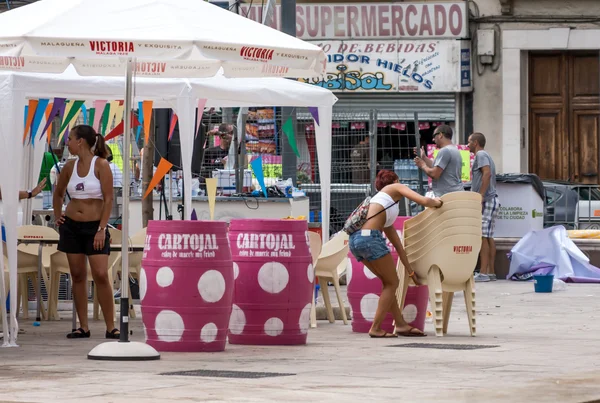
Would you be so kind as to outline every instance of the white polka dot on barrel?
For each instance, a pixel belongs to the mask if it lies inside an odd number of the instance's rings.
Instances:
[[[140,294],[142,317],[146,342],[159,351],[195,352],[224,351],[232,309],[234,278],[234,268],[227,236],[227,227],[225,222],[181,221],[149,221],[145,251],[140,274]]]
[[[229,236],[236,275],[232,314],[230,319],[228,341],[233,344],[270,345],[293,345],[306,343],[310,316],[310,304],[314,283],[314,269],[310,252],[307,222],[298,220],[234,219],[230,221]]]

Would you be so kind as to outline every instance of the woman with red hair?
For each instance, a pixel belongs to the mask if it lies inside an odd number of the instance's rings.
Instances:
[[[384,338],[401,336],[410,337],[422,337],[427,335],[418,329],[410,326],[404,319],[396,297],[399,281],[393,260],[383,235],[384,231],[387,238],[397,251],[399,257],[410,277],[417,282],[399,237],[393,225],[399,213],[398,202],[404,197],[426,207],[441,207],[443,203],[438,197],[434,199],[422,196],[406,186],[399,183],[399,178],[394,172],[387,170],[382,170],[377,174],[376,183],[377,194],[371,198],[366,221],[361,228],[350,235],[349,242],[349,248],[358,261],[361,262],[382,281],[383,287],[369,335],[374,338]],[[381,324],[388,312],[391,312],[395,321],[395,329],[393,335],[381,329]]]

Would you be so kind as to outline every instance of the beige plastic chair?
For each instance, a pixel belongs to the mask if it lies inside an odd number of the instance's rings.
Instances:
[[[143,252],[129,252],[128,259],[129,257],[129,275],[139,281],[139,274],[141,270],[141,265],[143,256]],[[143,228],[129,239],[129,245],[144,245],[145,243],[147,228]],[[129,305],[130,309],[129,316],[132,318],[137,318],[132,303],[130,283],[128,279],[121,279],[121,286],[122,288],[124,281],[129,289]],[[121,273],[122,269],[122,262],[121,255],[120,252],[118,257],[112,266],[113,268],[113,277],[117,278],[118,273]]]
[[[415,227],[410,228],[409,230],[405,230],[407,236],[413,237],[417,237],[421,234],[425,234],[430,232],[434,228],[438,227],[442,223],[451,220],[462,220],[465,215],[471,215],[474,210],[472,209],[452,209],[454,210],[445,211],[435,217],[435,219],[422,221],[422,223]],[[480,205],[479,208],[474,211],[478,211],[482,210]]]
[[[17,247],[17,272],[19,277],[18,284],[18,300],[17,313],[22,308],[23,313],[22,317],[28,320],[28,279],[30,279],[35,290],[37,290],[38,284],[39,248],[39,244],[19,244]],[[58,240],[59,236],[55,230],[49,227],[33,225],[17,226],[17,237],[20,239],[29,237],[39,239]],[[50,264],[50,256],[56,251],[57,245],[44,245],[42,249],[42,284],[48,291],[49,280],[48,271]],[[42,319],[48,319],[47,311],[42,302],[40,313]],[[7,252],[6,243],[3,246],[5,257],[7,257]],[[8,265],[5,265],[5,270],[8,274]]]
[[[481,212],[481,202],[467,200],[465,201],[453,201],[448,203],[444,203],[443,208],[427,208],[422,212],[416,216],[404,222],[404,231],[407,232],[407,236],[410,236],[415,227],[419,227],[422,225],[426,226],[439,219],[442,214],[447,214],[451,211],[456,210],[472,210]],[[473,192],[462,192],[465,193],[475,193]]]
[[[65,253],[57,251],[50,257],[50,276],[49,309],[49,316],[51,320],[61,320],[58,311],[58,305],[60,274],[70,274],[70,270],[67,257]],[[120,253],[110,252],[108,263],[108,275],[110,284],[114,284],[113,268],[118,258],[120,260]],[[97,295],[97,288],[94,284],[93,299],[93,320],[100,320],[102,316]],[[110,228],[111,240],[112,243],[120,243],[121,235],[121,231]],[[88,283],[93,281],[91,270],[89,263],[86,258],[87,279]]]
[[[333,238],[323,245],[322,250],[315,267],[315,274],[318,279],[327,311],[327,316],[330,323],[334,323],[335,319],[332,308],[328,290],[327,281],[331,280],[334,285],[343,321],[347,325],[348,321],[343,303],[339,281],[339,276],[338,267],[343,263],[345,268],[348,252],[348,236],[345,232],[341,231],[333,237]]]
[[[470,334],[474,337],[476,333],[475,310],[475,294],[473,278],[473,269],[476,265],[481,245],[481,196],[474,192],[457,192],[443,196],[444,206],[434,215],[439,219],[437,225],[429,221],[433,213],[429,213],[425,220],[421,216],[424,212],[406,222],[413,231],[404,233],[404,243],[409,262],[421,284],[427,284],[429,288],[430,303],[437,336],[443,336],[447,331],[454,291],[464,291]],[[446,208],[451,204],[445,200],[447,196],[454,203],[460,203],[464,195],[464,201],[479,203],[479,209],[460,209],[462,217],[457,216],[458,212],[451,215],[444,215]],[[406,296],[408,281],[405,271],[399,262],[398,271],[401,285],[399,289],[402,294],[398,301],[403,304]],[[439,231],[430,236],[413,236],[424,230],[420,227],[428,224]],[[457,219],[462,219],[462,225],[455,225]]]
[[[312,261],[313,267],[316,267],[317,261],[320,254],[322,250],[322,243],[321,236],[314,232],[310,231],[308,232],[310,251],[311,251]],[[310,327],[315,328],[317,327],[316,319],[316,315],[315,290],[313,285],[313,290],[311,298],[310,326]]]

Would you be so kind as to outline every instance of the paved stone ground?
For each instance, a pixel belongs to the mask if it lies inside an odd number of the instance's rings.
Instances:
[[[163,353],[160,362],[103,362],[86,360],[86,355],[93,347],[102,342],[103,324],[92,321],[92,340],[67,340],[64,332],[71,327],[68,319],[58,322],[42,322],[42,327],[33,327],[31,322],[22,322],[21,327],[27,332],[19,338],[20,347],[0,349],[0,401],[13,402],[285,402],[590,402],[600,398],[600,323],[598,316],[600,285],[569,285],[567,290],[548,294],[534,294],[532,283],[497,282],[477,285],[477,338],[469,337],[462,294],[456,294],[448,336],[443,338],[375,340],[353,332],[339,321],[333,324],[320,320],[317,329],[311,329],[307,346],[228,346],[224,353]],[[197,369],[281,372],[296,375],[257,379],[233,379],[160,375],[165,372]],[[496,347],[474,350],[459,350],[403,347],[410,343],[439,345],[470,344]],[[143,340],[141,319],[132,322],[134,333],[133,340]],[[432,324],[426,329],[432,333]]]

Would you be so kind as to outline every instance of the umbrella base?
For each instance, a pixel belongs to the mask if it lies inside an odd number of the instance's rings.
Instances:
[[[97,360],[126,361],[137,361],[156,360],[160,359],[160,354],[152,347],[144,343],[138,342],[124,342],[116,341],[114,342],[106,342],[97,346],[88,353],[88,359]]]

